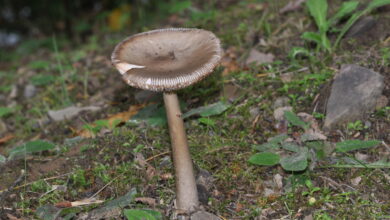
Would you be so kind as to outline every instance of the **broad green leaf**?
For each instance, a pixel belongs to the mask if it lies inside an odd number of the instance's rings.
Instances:
[[[203,124],[210,126],[214,126],[215,125],[215,121],[209,118],[199,118],[198,121]]]
[[[258,151],[267,151],[276,149],[280,148],[280,145],[277,143],[272,143],[268,142],[260,145],[254,145],[252,148]]]
[[[50,204],[46,204],[46,205],[41,206],[37,208],[36,213],[39,218],[45,220],[54,220],[59,219],[61,211],[61,209],[56,207],[55,206]]]
[[[390,4],[390,0],[374,0],[372,1],[371,1],[367,8],[362,11],[357,12],[352,15],[348,20],[341,30],[337,38],[335,43],[334,44],[335,49],[339,44],[341,40],[347,32],[355,23],[360,17],[371,12],[373,10],[377,8],[385,5]]]
[[[293,47],[289,53],[289,55],[288,55],[290,59],[292,59],[296,58],[296,56],[300,55],[309,56],[310,54],[310,53],[307,49],[300,47]]]
[[[377,8],[380,7],[390,4],[390,0],[374,0],[372,1],[371,1],[369,5],[368,4],[367,9],[371,11],[372,10]]]
[[[50,150],[55,148],[55,146],[53,143],[41,140],[37,140],[33,141],[30,141],[25,143],[25,144],[18,146],[14,148],[9,151],[9,158],[12,159],[16,157],[17,156],[19,156],[31,153],[41,152],[46,150]]]
[[[339,9],[328,21],[328,25],[331,26],[335,25],[339,20],[348,15],[352,13],[357,7],[359,3],[360,2],[354,1],[346,1],[348,2],[343,2],[343,3]]]
[[[308,165],[307,157],[307,153],[305,152],[301,152],[291,156],[283,158],[280,161],[280,163],[283,168],[284,169],[288,171],[302,171],[306,169]]]
[[[33,85],[38,86],[42,86],[47,85],[53,83],[56,79],[56,77],[52,75],[45,75],[39,74],[41,75],[36,75],[32,77],[31,77],[30,81]]]
[[[151,210],[132,209],[125,209],[124,212],[124,214],[128,220],[158,220],[162,219],[162,215],[158,212]]]
[[[256,165],[271,166],[278,164],[280,159],[280,156],[277,154],[269,152],[261,152],[263,153],[258,153],[251,156],[248,161],[251,163]]]
[[[231,104],[221,101],[218,102],[207,106],[203,106],[198,108],[192,109],[184,114],[183,115],[183,119],[195,115],[199,115],[203,117],[218,115],[222,113],[228,109],[231,105]]]
[[[164,106],[162,106],[157,104],[153,104],[146,107],[139,111],[136,115],[132,117],[129,121],[138,124],[144,122],[151,126],[159,126],[164,125],[167,123],[166,114]]]
[[[4,117],[10,115],[13,111],[13,109],[12,108],[4,107],[0,107],[0,117]]]
[[[288,138],[288,135],[286,134],[282,134],[275,136],[269,139],[268,142],[270,143],[274,143],[278,144],[283,142],[284,141]]]
[[[374,147],[380,144],[381,142],[377,140],[370,140],[366,141],[358,140],[347,140],[340,142],[336,143],[336,150],[340,152],[347,152],[355,150],[369,148]]]
[[[304,32],[301,37],[306,40],[315,42],[316,44],[321,45],[322,43],[321,35],[317,33],[311,32]]]
[[[331,44],[326,34],[327,33],[322,33],[321,38],[321,42],[322,48],[324,48],[329,52],[331,52]]]
[[[299,151],[300,153],[301,149],[297,144],[289,142],[285,142],[281,144],[281,147],[286,150],[298,153]]]
[[[125,194],[125,195],[113,200],[108,202],[107,204],[102,207],[103,208],[107,210],[108,210],[119,207],[120,208],[126,207],[127,206],[132,202],[133,202],[137,193],[136,189],[134,188],[132,188],[129,192]]]
[[[303,121],[294,113],[290,111],[285,111],[284,114],[284,116],[289,123],[295,126],[296,126],[306,129],[308,126],[308,124]]]
[[[328,9],[327,1],[325,0],[307,0],[306,3],[307,6],[311,15],[314,19],[318,28],[320,31],[320,33],[326,33],[328,29],[327,16],[327,7]]]
[[[329,167],[344,168],[373,168],[371,169],[380,168],[390,168],[390,162],[387,162],[383,160],[380,160],[375,162],[366,164],[337,164],[329,166]]]
[[[4,164],[6,161],[6,157],[4,157],[4,156],[0,154],[0,164]]]

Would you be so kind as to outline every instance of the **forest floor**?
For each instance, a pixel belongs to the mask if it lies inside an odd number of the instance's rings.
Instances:
[[[386,6],[363,16],[375,19],[366,29],[360,29],[352,36],[343,38],[339,46],[329,51],[302,39],[302,33],[318,30],[305,5],[281,12],[288,1],[218,1],[213,4],[191,4],[198,10],[185,9],[149,26],[145,30],[167,27],[194,27],[210,30],[220,38],[225,52],[220,65],[212,75],[199,84],[178,92],[184,113],[203,106],[211,107],[185,119],[186,131],[195,168],[200,181],[199,192],[202,209],[225,219],[390,219],[390,106],[388,102],[360,119],[328,130],[322,129],[326,113],[325,108],[333,78],[343,64],[356,64],[379,73],[385,78],[384,96],[390,96],[390,8]],[[123,210],[106,208],[109,200],[119,203],[126,210],[154,210],[153,214],[157,220],[159,212],[164,219],[174,214],[175,184],[170,152],[170,143],[161,94],[150,93],[129,87],[111,64],[110,56],[114,46],[128,35],[137,33],[133,30],[122,34],[103,33],[92,36],[86,43],[74,46],[55,38],[27,40],[8,54],[8,59],[0,62],[0,134],[0,219],[81,219],[92,212],[96,219],[111,216],[124,219]],[[271,166],[256,165],[248,161],[264,143],[281,133],[291,140],[298,140],[297,145],[308,150],[307,166],[302,170],[292,171],[278,164]],[[378,141],[375,146],[348,152],[336,151],[337,144],[346,140]],[[326,137],[306,143],[300,139],[307,129],[298,125],[302,122],[316,124],[316,131]],[[274,117],[275,109],[291,105],[294,118],[280,121]],[[70,106],[74,114],[69,120],[54,120],[48,116]],[[331,1],[328,14],[334,14],[343,1]],[[256,64],[247,64],[252,49],[262,53],[254,57]],[[293,153],[280,149],[275,152],[283,157]],[[312,116],[309,122],[299,118],[295,120],[296,115]],[[335,44],[337,33],[328,35],[331,44]],[[85,206],[70,202],[85,201]],[[337,25],[333,28],[342,28],[343,20]],[[380,161],[376,167],[368,165]],[[296,46],[305,50],[295,51]],[[219,111],[213,111],[216,104]]]

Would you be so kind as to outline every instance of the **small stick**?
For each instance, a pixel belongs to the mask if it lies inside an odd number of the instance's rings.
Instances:
[[[147,162],[156,158],[163,155],[169,154],[171,151],[168,151],[161,153],[150,157],[145,160],[145,162]]]
[[[19,189],[30,185],[38,181],[33,181],[19,186],[15,186],[18,184],[13,185],[13,186],[12,190]],[[56,176],[50,177],[42,179],[43,180],[45,181],[54,179],[64,176],[68,175],[73,173],[74,172],[71,172],[63,174]],[[0,194],[1,193],[5,191],[8,191],[6,190],[0,190]]]

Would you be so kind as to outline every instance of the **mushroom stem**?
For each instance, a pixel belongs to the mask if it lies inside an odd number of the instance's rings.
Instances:
[[[175,172],[176,184],[177,208],[180,210],[184,210],[188,212],[194,211],[199,204],[198,199],[197,189],[193,170],[193,166],[189,150],[183,121],[178,99],[176,93],[163,93],[164,100],[167,116],[171,140],[173,160],[174,164]]]

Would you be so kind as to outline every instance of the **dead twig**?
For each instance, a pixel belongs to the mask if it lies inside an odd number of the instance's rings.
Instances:
[[[45,181],[59,178],[63,176],[66,176],[73,173],[74,172],[70,172],[68,173],[67,173],[55,176],[42,179],[43,180]],[[16,186],[17,184],[13,186],[12,190],[14,190],[22,188],[30,185],[36,182],[37,181],[31,181],[33,182],[26,183],[22,185],[18,186]],[[0,190],[0,193],[2,193],[6,191],[9,191],[7,190]]]
[[[148,162],[156,158],[170,153],[172,151],[167,151],[162,153],[161,153],[153,156],[146,159],[145,162]]]

